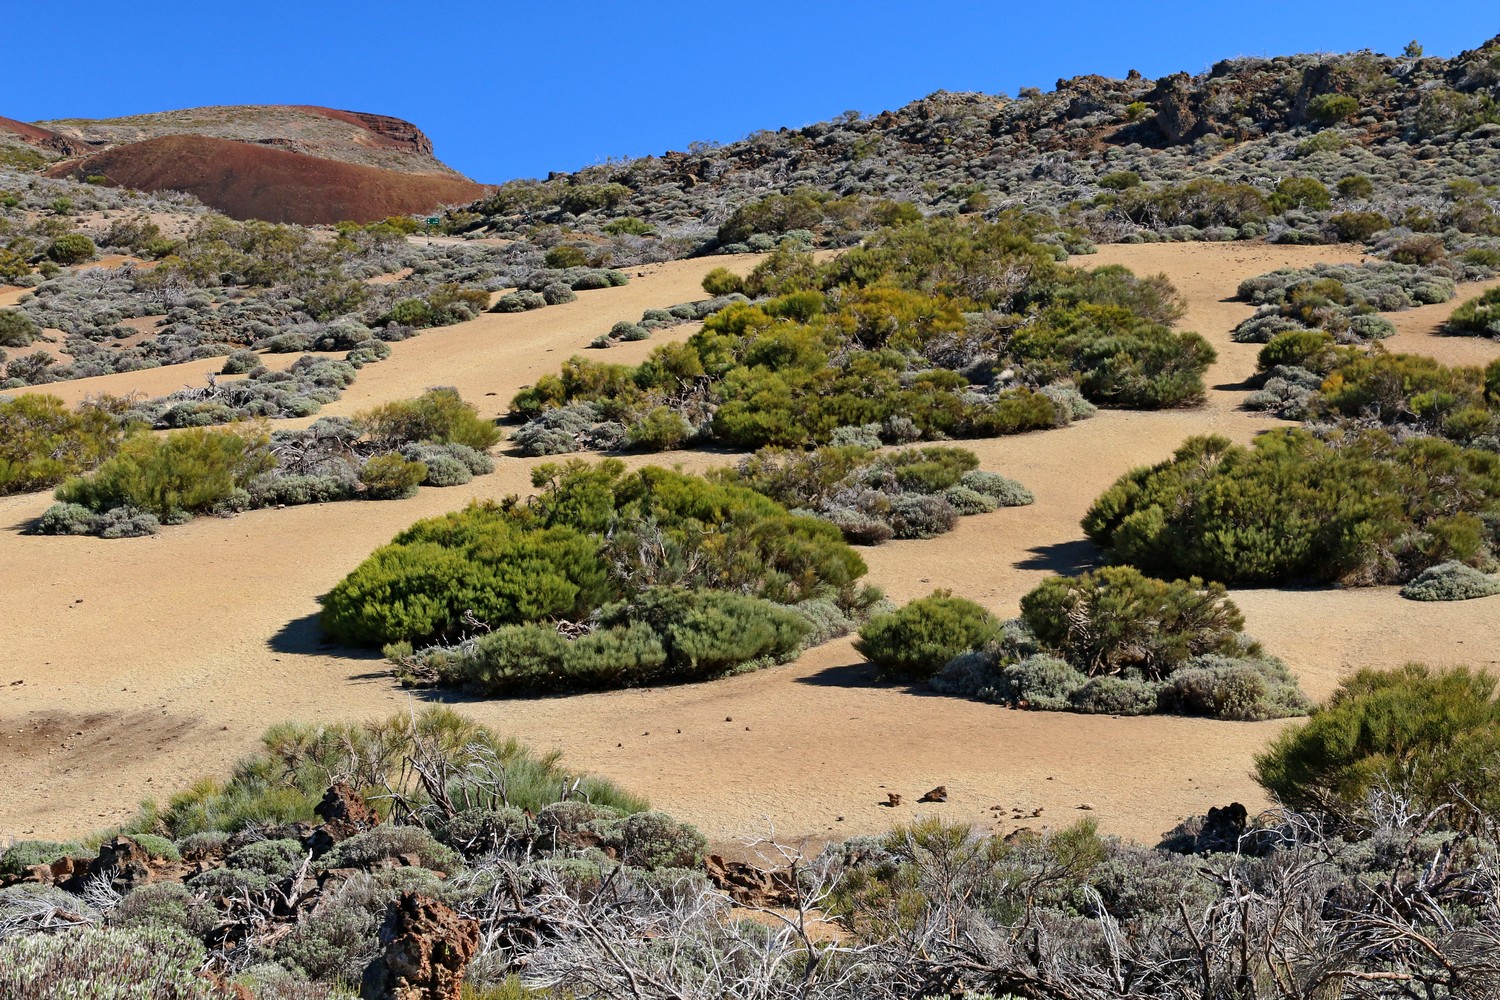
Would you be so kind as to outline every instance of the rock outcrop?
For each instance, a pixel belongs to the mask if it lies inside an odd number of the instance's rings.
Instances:
[[[365,969],[361,987],[361,1000],[460,1000],[464,972],[478,947],[479,931],[477,921],[462,916],[444,904],[414,892],[407,892],[388,908],[378,936],[384,952]]]

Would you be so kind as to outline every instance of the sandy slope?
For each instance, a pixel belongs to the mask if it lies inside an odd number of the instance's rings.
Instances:
[[[204,519],[149,539],[122,541],[22,536],[17,529],[47,505],[45,495],[0,499],[0,580],[6,581],[0,639],[9,655],[0,670],[0,755],[17,762],[0,777],[0,835],[56,835],[122,818],[137,798],[178,788],[250,749],[264,725],[284,718],[374,717],[421,701],[393,686],[375,657],[351,657],[318,644],[315,600],[372,549],[418,517],[526,488],[532,461],[506,457],[495,475],[397,503],[343,504],[253,512],[230,520]],[[1014,711],[874,684],[846,640],[818,649],[786,667],[701,685],[550,699],[464,703],[462,710],[627,784],[721,840],[768,832],[825,837],[876,831],[913,811],[881,808],[887,790],[914,797],[937,783],[950,789],[945,816],[1036,827],[1092,814],[1106,830],[1150,840],[1182,816],[1231,800],[1265,804],[1248,773],[1253,754],[1282,724],[1237,724],[1165,717],[1122,719]],[[988,467],[1017,476],[1037,493],[1037,504],[964,520],[950,536],[865,550],[872,580],[902,601],[945,586],[1008,614],[1037,579],[1092,557],[1077,521],[1096,494],[1132,465],[1161,460],[1190,433],[1218,432],[1242,441],[1276,422],[1236,409],[1258,348],[1229,343],[1228,330],[1252,310],[1229,300],[1239,280],[1283,265],[1357,257],[1349,249],[1170,244],[1107,248],[1086,263],[1124,263],[1142,272],[1165,271],[1191,300],[1184,326],[1204,332],[1221,351],[1208,404],[1198,411],[1107,413],[1065,430],[969,443]],[[516,316],[490,316],[397,344],[392,359],[368,369],[331,412],[345,412],[437,384],[454,384],[491,411],[616,321],[690,297],[711,261],[662,265],[623,288],[584,293],[577,303]],[[1500,598],[1437,607],[1401,601],[1392,589],[1240,592],[1251,630],[1294,667],[1311,695],[1324,695],[1353,665],[1393,666],[1410,658],[1494,665],[1500,649]],[[1424,336],[1435,315],[1403,325],[1402,350],[1450,350],[1453,339]],[[664,459],[696,470],[727,459],[688,453]],[[608,360],[637,361],[651,343],[612,348]],[[1464,341],[1477,360],[1500,355],[1500,344]]]

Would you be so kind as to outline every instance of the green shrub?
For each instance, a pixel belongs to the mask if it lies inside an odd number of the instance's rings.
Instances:
[[[368,498],[378,500],[404,499],[416,495],[419,486],[428,476],[428,466],[422,462],[409,460],[397,453],[384,453],[372,457],[365,462],[359,471],[359,480]]]
[[[1307,105],[1307,117],[1313,122],[1322,125],[1331,125],[1352,117],[1360,111],[1359,102],[1353,97],[1344,94],[1326,93],[1312,98]]]
[[[23,874],[27,868],[35,865],[48,864],[61,858],[76,853],[80,850],[78,843],[69,843],[38,840],[19,840],[10,844],[0,855],[0,877],[14,878]]]
[[[1360,200],[1370,198],[1374,192],[1373,182],[1365,175],[1346,175],[1337,182],[1336,189],[1340,197]]]
[[[1495,678],[1463,667],[1441,672],[1414,663],[1389,673],[1364,670],[1343,681],[1337,692],[1304,724],[1283,732],[1256,761],[1256,778],[1269,792],[1292,808],[1319,813],[1340,822],[1355,822],[1364,815],[1371,792],[1381,791],[1403,797],[1408,807],[1420,815],[1445,803],[1453,807],[1440,821],[1465,829],[1500,807],[1500,791],[1490,777],[1500,758],[1500,711],[1495,700]]]
[[[113,402],[107,399],[70,410],[56,396],[27,394],[10,399],[0,398],[0,495],[41,489],[98,466],[115,452],[135,426],[117,412]]]
[[[1159,681],[1190,658],[1205,653],[1230,653],[1238,651],[1243,618],[1221,585],[1194,580],[1169,582],[1149,578],[1129,567],[1109,567],[1073,577],[1051,577],[1021,598],[1022,621],[1041,643],[1088,677],[1127,673]]]
[[[0,347],[28,347],[40,334],[40,329],[32,318],[25,313],[15,309],[0,309]]]
[[[723,267],[718,267],[711,270],[704,278],[702,282],[702,289],[711,296],[721,296],[744,292],[744,279],[727,268]]]
[[[960,653],[979,648],[999,635],[999,622],[991,613],[974,602],[953,596],[948,591],[935,591],[932,595],[911,602],[894,612],[875,616],[861,628],[855,648],[881,671],[882,676],[917,681],[929,678]]]
[[[1098,181],[1099,186],[1108,190],[1121,191],[1140,186],[1141,178],[1139,174],[1133,171],[1118,171],[1102,175]]]
[[[556,269],[564,269],[572,267],[582,267],[587,265],[589,259],[584,249],[578,246],[563,244],[554,247],[547,251],[544,257],[544,263],[546,267]]]
[[[1328,222],[1340,242],[1363,243],[1368,241],[1376,234],[1390,228],[1392,224],[1389,218],[1379,212],[1374,211],[1341,212],[1328,218]]]
[[[454,388],[433,388],[414,399],[390,402],[362,412],[355,417],[356,425],[371,441],[384,448],[397,448],[407,443],[457,444],[483,452],[499,442],[502,433],[493,423],[480,417],[475,406],[463,400]]]
[[[1265,582],[1307,579],[1362,584],[1405,581],[1432,564],[1456,558],[1466,561],[1492,556],[1489,541],[1472,527],[1481,515],[1493,516],[1500,506],[1500,456],[1427,437],[1398,442],[1379,431],[1350,432],[1325,441],[1307,431],[1294,429],[1266,432],[1247,450],[1218,437],[1189,439],[1168,462],[1130,472],[1096,500],[1082,523],[1087,534],[1119,559],[1156,575],[1196,575],[1227,582]]]
[[[656,583],[729,590],[782,603],[847,592],[866,568],[830,524],[789,515],[779,505],[747,489],[650,467],[627,474],[621,462],[611,460],[592,465],[582,462],[536,467],[532,480],[541,492],[527,504],[472,505],[465,511],[419,522],[366,560],[324,599],[323,628],[344,641],[374,645],[454,636],[467,614],[492,627],[558,619],[582,621],[606,604]]]
[[[1273,211],[1284,212],[1292,208],[1298,208],[1316,211],[1326,210],[1331,204],[1331,194],[1325,186],[1315,178],[1305,177],[1289,177],[1279,181],[1270,202]]]
[[[775,236],[794,230],[812,229],[821,223],[824,216],[822,204],[816,192],[800,191],[789,195],[773,194],[741,206],[718,228],[717,241],[722,244],[742,243],[753,235],[763,233]]]
[[[1010,339],[1010,355],[1032,380],[1043,383],[1066,379],[1073,381],[1090,401],[1103,405],[1149,409],[1190,405],[1201,401],[1205,391],[1201,377],[1217,356],[1213,348],[1197,333],[1173,331],[1163,323],[1146,320],[1129,307],[1086,303],[1056,308],[1042,313],[1041,322],[1027,327]]]
[[[343,641],[377,646],[400,640],[419,642],[442,636],[459,626],[466,611],[493,626],[556,615],[578,619],[607,596],[606,570],[596,541],[562,525],[539,532],[518,529],[495,507],[472,506],[463,512],[418,523],[367,559],[326,596],[320,621],[329,634]]]
[[[606,234],[613,235],[650,236],[656,233],[655,227],[635,216],[610,220],[601,227]]]
[[[81,233],[67,233],[56,238],[47,249],[47,257],[55,263],[65,266],[79,264],[93,259],[97,253],[97,248],[91,239]]]
[[[116,453],[90,475],[69,480],[57,489],[57,498],[65,504],[76,504],[101,513],[116,508],[135,508],[150,513],[166,524],[207,511],[230,499],[236,490],[244,490],[255,476],[269,469],[274,461],[269,452],[269,437],[262,431],[246,435],[228,430],[188,428],[166,436],[138,435],[123,442]]]
[[[1485,336],[1500,339],[1500,288],[1492,289],[1473,299],[1468,300],[1455,309],[1446,324],[1445,329],[1452,333]]]
[[[1296,367],[1325,375],[1341,357],[1332,335],[1323,331],[1307,330],[1293,330],[1273,337],[1258,354],[1257,367],[1262,371],[1268,371],[1279,366]]]
[[[651,451],[671,450],[680,447],[692,433],[692,428],[681,415],[665,407],[658,407],[645,414],[641,420],[630,427],[626,440],[630,447]]]
[[[1270,208],[1264,195],[1252,185],[1222,181],[1211,178],[1198,178],[1182,184],[1150,188],[1143,186],[1130,188],[1121,192],[1117,205],[1121,212],[1133,222],[1146,225],[1157,224],[1168,226],[1188,225],[1202,230],[1216,226],[1238,227],[1264,221]]]

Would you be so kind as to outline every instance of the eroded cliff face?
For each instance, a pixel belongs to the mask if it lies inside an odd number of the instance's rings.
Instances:
[[[400,149],[418,156],[432,157],[434,152],[432,143],[428,136],[412,123],[399,118],[369,113],[320,108],[309,108],[315,111],[360,125],[388,147]]]

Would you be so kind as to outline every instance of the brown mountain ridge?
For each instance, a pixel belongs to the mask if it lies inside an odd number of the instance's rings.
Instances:
[[[430,139],[415,124],[389,116],[311,106],[272,106],[205,107],[103,120],[65,119],[29,124],[2,120],[0,128],[26,144],[66,157],[46,170],[51,177],[103,177],[106,183],[150,192],[180,190],[235,218],[322,225],[347,220],[366,222],[398,214],[420,214],[480,197],[487,190],[436,159]]]

